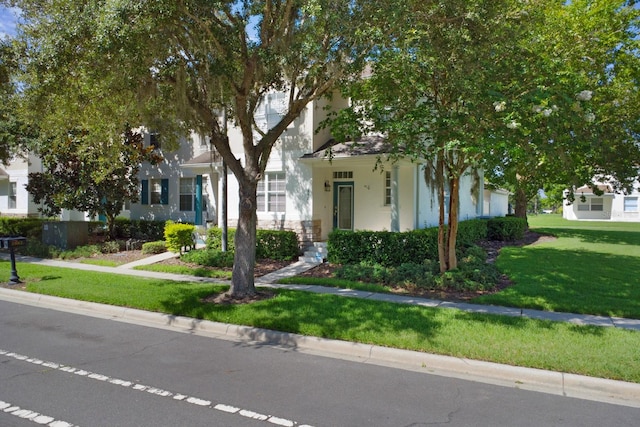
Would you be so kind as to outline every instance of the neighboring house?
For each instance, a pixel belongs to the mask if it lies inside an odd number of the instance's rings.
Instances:
[[[258,228],[292,230],[297,232],[303,242],[325,240],[333,229],[402,231],[437,226],[439,212],[436,192],[426,186],[422,165],[405,159],[392,164],[384,159],[385,141],[382,137],[368,137],[356,142],[337,144],[325,128],[315,132],[326,117],[326,101],[317,101],[310,104],[283,134],[273,149],[263,179],[258,188]],[[222,163],[218,154],[212,150],[206,138],[194,134],[174,152],[161,151],[165,159],[159,166],[144,166],[140,173],[142,194],[140,202],[131,204],[129,214],[132,219],[169,219],[203,225],[221,225]],[[461,181],[459,219],[464,220],[487,216],[502,216],[508,212],[507,192],[485,189],[482,173],[475,178],[470,174]],[[255,121],[265,130],[279,121],[284,110],[284,94],[269,94]],[[235,227],[238,216],[238,183],[228,170],[228,202],[227,206],[228,226]],[[229,136],[234,152],[242,159],[241,136],[238,129],[229,128]],[[157,144],[150,135],[145,135],[145,144]]]
[[[584,186],[579,188],[574,191],[575,199],[572,204],[565,200],[563,210],[563,218],[570,220],[598,220],[621,221],[640,221],[640,192],[638,189],[638,182],[635,182],[633,192],[629,194],[622,194],[614,192],[613,188],[610,184],[604,183],[598,183],[594,184],[602,194],[595,194],[592,186]]]
[[[39,216],[38,205],[34,204],[25,187],[28,182],[28,174],[31,172],[41,172],[41,163],[38,157],[30,155],[25,159],[18,157],[14,157],[8,166],[3,166],[0,170],[0,214],[3,216],[14,216],[18,217],[35,216]]]

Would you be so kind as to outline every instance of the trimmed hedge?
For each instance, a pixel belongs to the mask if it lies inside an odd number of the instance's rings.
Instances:
[[[337,264],[357,264],[362,263],[379,264],[385,266],[397,266],[407,263],[421,263],[426,260],[438,260],[437,238],[438,234],[438,227],[402,232],[378,231],[347,231],[335,230],[329,234],[328,246],[329,262]],[[457,242],[458,247],[469,246],[479,240],[486,238],[487,228],[486,220],[473,219],[459,223]]]
[[[282,230],[264,230],[260,229],[256,231],[256,258],[259,259],[290,260],[299,255],[299,250],[297,236],[295,232]],[[207,236],[206,245],[209,250],[222,250],[222,228],[214,227],[207,230]],[[228,228],[227,243],[227,251],[232,252],[235,250],[235,228]]]
[[[114,228],[117,239],[127,239],[132,238],[150,241],[158,241],[164,239],[164,231],[166,223],[165,221],[146,220],[132,220],[122,217],[116,217],[114,224]]]
[[[38,218],[27,218],[5,217],[0,217],[0,236],[23,237],[42,239],[42,224],[45,220]]]
[[[221,268],[226,267],[228,268],[233,267],[234,261],[234,253],[229,251],[225,252],[215,249],[198,249],[200,250],[195,250],[182,254],[180,258],[182,261],[205,266]]]
[[[160,241],[147,242],[142,244],[141,250],[143,254],[158,254],[166,252],[167,249],[165,241],[160,240]]]
[[[491,240],[511,241],[523,239],[528,225],[526,219],[510,216],[505,217],[498,217],[489,219],[487,223],[487,238]]]

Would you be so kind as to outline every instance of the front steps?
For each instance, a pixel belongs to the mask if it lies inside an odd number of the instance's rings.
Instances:
[[[324,262],[327,258],[327,242],[314,242],[313,245],[306,248],[302,256],[299,257],[299,261],[307,263],[311,263],[320,264]]]

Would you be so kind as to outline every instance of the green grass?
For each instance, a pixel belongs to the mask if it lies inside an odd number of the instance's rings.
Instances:
[[[147,310],[302,334],[496,362],[636,382],[640,382],[640,333],[633,331],[502,316],[468,313],[457,310],[430,308],[279,289],[275,298],[247,305],[218,305],[200,302],[203,297],[228,289],[221,285],[176,282],[19,263],[18,270],[29,291],[75,299],[136,308]],[[10,265],[5,261],[0,263],[0,275],[8,278]]]
[[[139,270],[167,273],[189,275],[199,277],[215,278],[231,280],[231,271],[219,270],[207,267],[191,267],[183,265],[150,264],[152,265],[143,265],[134,267],[134,269]]]
[[[124,263],[113,261],[114,260],[94,259],[84,259],[80,261],[81,263],[95,265],[109,267],[118,267],[116,266],[121,265]]]
[[[496,294],[479,297],[473,301],[480,303],[566,312],[636,318],[640,318],[640,282],[637,275],[640,270],[640,223],[583,221],[567,221],[556,215],[539,215],[529,219],[530,227],[535,231],[556,236],[558,240],[520,248],[503,248],[497,262],[498,267],[514,281],[515,285]]]

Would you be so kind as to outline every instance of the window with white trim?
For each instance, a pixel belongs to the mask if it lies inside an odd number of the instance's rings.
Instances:
[[[160,179],[153,179],[149,181],[150,183],[150,203],[153,204],[161,204],[162,187]]]
[[[16,209],[17,207],[17,183],[15,182],[10,182],[9,185],[8,209]]]
[[[283,172],[266,172],[263,180],[258,183],[257,194],[257,212],[277,212],[281,213],[286,211],[286,174]]]
[[[384,178],[384,206],[388,206],[391,205],[391,172],[389,171],[385,171]]]
[[[601,197],[595,197],[593,198],[588,198],[585,202],[579,203],[577,207],[579,211],[597,211],[601,212],[604,211],[604,199]]]
[[[624,199],[624,212],[637,212],[639,211],[638,198],[637,196],[626,196]]]
[[[194,211],[195,186],[195,178],[180,178],[180,184],[179,207],[180,211]]]

